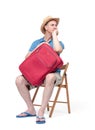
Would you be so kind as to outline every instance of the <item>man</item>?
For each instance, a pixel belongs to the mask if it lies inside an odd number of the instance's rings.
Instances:
[[[44,117],[44,113],[47,106],[49,100],[52,94],[54,86],[60,84],[61,82],[60,69],[57,69],[55,73],[51,73],[47,74],[45,79],[44,86],[45,86],[44,89],[42,97],[42,101],[41,106],[37,114],[35,110],[35,109],[31,101],[31,97],[29,91],[30,90],[35,87],[31,86],[33,85],[30,85],[28,81],[21,75],[16,78],[16,85],[20,94],[24,100],[26,104],[28,109],[24,112],[16,116],[18,118],[27,117],[32,116],[30,117],[36,116],[36,123],[41,124],[46,122]],[[64,45],[60,40],[59,42],[57,35],[58,37],[58,29],[57,27],[59,23],[59,18],[54,18],[50,16],[46,17],[43,21],[43,22],[41,26],[41,31],[44,35],[43,37],[39,39],[34,41],[31,45],[29,49],[29,51],[25,57],[26,59],[36,47],[43,42],[47,42],[54,50],[55,51],[60,55],[60,54],[63,50],[64,49]],[[29,86],[30,86],[30,88],[26,87]]]

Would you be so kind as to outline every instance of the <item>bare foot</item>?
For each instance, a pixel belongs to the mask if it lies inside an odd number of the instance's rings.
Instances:
[[[38,116],[43,117],[44,115],[44,110],[40,109],[39,108],[38,115]]]

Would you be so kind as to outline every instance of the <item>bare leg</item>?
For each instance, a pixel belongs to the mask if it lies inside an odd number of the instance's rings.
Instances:
[[[28,88],[25,86],[29,84],[28,83],[24,78],[23,76],[18,76],[16,79],[16,85],[18,90],[20,94],[24,100],[28,108],[26,111],[32,114],[35,114],[36,112],[32,103],[30,94]]]
[[[44,90],[43,92],[42,103],[41,107],[38,112],[38,116],[44,116],[44,112],[47,106],[49,100],[52,94],[54,86],[54,83],[56,79],[56,77],[54,73],[50,73],[52,74],[48,74],[46,77],[46,80]]]

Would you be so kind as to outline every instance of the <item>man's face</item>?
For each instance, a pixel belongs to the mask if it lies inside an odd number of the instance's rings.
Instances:
[[[57,29],[57,22],[55,20],[51,20],[53,21],[50,21],[46,24],[45,29],[47,31],[50,33],[51,33],[55,30]]]

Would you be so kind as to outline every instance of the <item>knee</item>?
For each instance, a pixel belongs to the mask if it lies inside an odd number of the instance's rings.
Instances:
[[[24,82],[24,77],[22,76],[18,76],[15,81],[16,86],[19,87],[21,84],[22,86],[23,80]]]
[[[53,82],[53,84],[56,79],[55,75],[52,73],[51,74],[47,74],[46,79],[46,81],[51,82]]]

